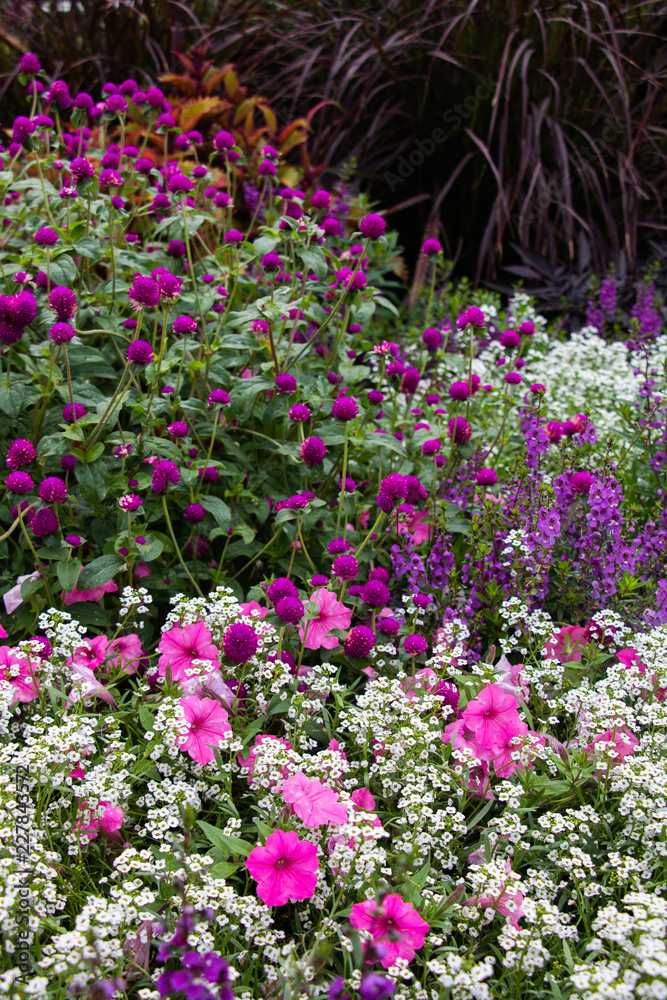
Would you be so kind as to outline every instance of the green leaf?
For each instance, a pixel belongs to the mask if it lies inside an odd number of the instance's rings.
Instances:
[[[238,869],[240,866],[231,862],[221,861],[209,868],[208,870],[209,874],[214,878],[226,879],[233,875]]]
[[[316,274],[320,280],[325,280],[328,269],[327,260],[321,249],[313,247],[314,248],[306,248],[298,250],[298,256],[301,258],[308,269]]]
[[[277,237],[264,236],[258,238],[253,242],[253,246],[255,253],[258,258],[269,252],[273,251],[280,241]]]
[[[241,855],[247,858],[253,849],[253,845],[237,837],[225,834],[212,825],[198,819],[198,825],[202,830],[214,847],[218,848],[229,855]]]
[[[383,296],[376,296],[374,302],[384,308],[390,312],[398,318],[399,314],[396,307],[391,301],[387,299]]]
[[[75,588],[82,566],[81,560],[74,559],[64,562],[59,562],[57,566],[57,573],[58,579],[65,592],[69,593]]]
[[[146,731],[154,731],[155,718],[145,706],[141,705],[139,707],[139,717],[142,725]]]
[[[82,499],[91,504],[101,503],[107,495],[108,487],[108,478],[106,474],[106,465],[102,461],[98,464],[90,465],[78,462],[75,468],[75,475],[80,486]]]
[[[405,457],[405,449],[399,441],[389,434],[378,434],[368,433],[365,437],[364,442],[365,446],[372,449],[379,447],[383,447]]]
[[[231,522],[231,513],[227,505],[220,498],[212,496],[200,497],[200,502],[207,512],[213,515],[219,527],[224,530],[228,528]]]
[[[83,237],[74,244],[74,248],[77,254],[90,259],[97,260],[102,256],[98,242],[91,237]]]
[[[93,589],[106,583],[120,570],[123,565],[123,560],[117,556],[112,554],[101,556],[93,560],[84,567],[79,578],[78,585],[78,589],[83,590]]]
[[[24,405],[25,393],[25,386],[22,384],[13,385],[0,387],[0,409],[11,418],[17,417]]]
[[[63,254],[58,257],[57,265],[56,265],[65,279],[64,284],[70,285],[74,283],[76,278],[76,266],[72,258],[67,254]],[[52,273],[50,276],[53,284],[54,279]]]
[[[105,445],[101,442],[97,442],[90,450],[85,452],[85,461],[87,464],[91,464],[101,457],[105,449]]]

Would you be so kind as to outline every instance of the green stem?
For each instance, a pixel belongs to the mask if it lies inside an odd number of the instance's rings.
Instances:
[[[360,547],[355,551],[355,557],[357,560],[359,555],[364,548],[379,525],[384,515],[384,511],[380,511],[380,512],[374,524],[367,535]]]
[[[340,498],[336,524],[336,538],[339,534],[341,517],[345,495],[345,481],[347,468],[348,450],[348,425],[349,421],[345,421],[344,430],[344,447],[342,473]]]
[[[166,501],[166,495],[162,494],[162,505],[170,537],[173,543],[176,555],[192,585],[199,596],[205,597],[199,586],[193,577],[184,561],[177,541],[175,536]]]
[[[127,362],[125,368],[122,373],[120,381],[105,411],[93,430],[93,432],[83,446],[84,451],[92,445],[103,429],[107,417],[113,408],[117,400],[121,393],[121,387],[131,364]]]
[[[35,561],[35,571],[40,572],[41,564],[30,538],[27,532],[23,518],[23,514],[19,503],[17,510],[23,535]],[[47,577],[42,575],[43,582],[50,608],[55,608],[53,596],[49,586]]]
[[[111,260],[112,276],[112,301],[115,307],[116,295],[116,272],[114,246],[113,217],[113,202],[111,192],[109,198],[109,204],[108,208],[109,214],[109,244]]]

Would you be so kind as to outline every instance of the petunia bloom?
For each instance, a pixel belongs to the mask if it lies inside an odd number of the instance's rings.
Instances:
[[[306,623],[308,632],[304,632],[304,627],[299,629],[299,638],[304,642],[305,648],[315,650],[322,648],[331,649],[339,645],[338,637],[328,635],[332,628],[347,630],[350,625],[352,612],[336,599],[336,595],[331,591],[325,588],[318,588],[310,599],[318,604],[318,612],[315,618]]]
[[[257,893],[260,899],[268,906],[281,906],[290,901],[297,901],[311,898],[314,894],[317,882],[317,873],[319,865],[316,846],[308,841],[300,840],[296,833],[277,830],[268,836],[264,847],[257,845],[246,860],[246,866],[251,876],[258,882]]]
[[[171,673],[173,681],[183,681],[186,677],[185,671],[192,667],[195,659],[209,660],[219,665],[219,653],[212,641],[212,634],[203,622],[198,622],[172,629],[163,634],[158,649],[161,655],[158,661],[159,675],[165,676],[167,666],[171,667]]]
[[[286,802],[291,805],[295,813],[302,821],[306,827],[314,827],[330,823],[341,824],[346,822],[348,818],[347,809],[332,789],[324,785],[316,779],[308,779],[304,773],[299,771],[285,782],[282,787],[283,796]]]
[[[228,714],[216,700],[194,696],[179,700],[184,712],[189,728],[188,732],[180,739],[179,748],[199,764],[205,764],[214,759],[214,746],[218,747],[232,734],[232,728],[228,721]]]
[[[355,928],[369,931],[373,937],[373,941],[383,944],[384,952],[381,963],[386,968],[394,965],[399,958],[410,961],[414,958],[416,950],[422,947],[430,926],[415,910],[412,904],[404,901],[400,895],[393,893],[385,896],[380,905],[372,900],[353,904],[349,920]]]

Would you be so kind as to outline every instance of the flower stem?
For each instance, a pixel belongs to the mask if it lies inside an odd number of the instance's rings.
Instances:
[[[175,553],[185,572],[195,590],[200,597],[205,597],[199,586],[191,574],[186,564],[183,559],[178,543],[175,536],[166,501],[166,495],[162,494],[162,505],[170,537],[174,545]]]

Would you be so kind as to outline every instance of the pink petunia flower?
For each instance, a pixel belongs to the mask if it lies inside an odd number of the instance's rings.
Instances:
[[[281,738],[270,735],[259,734],[255,738],[255,742],[252,748],[249,749],[246,756],[238,755],[238,760],[242,767],[248,769],[247,779],[250,786],[253,784],[253,775],[255,768],[257,758],[262,756],[262,745],[268,743],[277,742],[287,749],[292,749],[292,745],[287,741]],[[282,776],[285,780],[289,775],[289,769],[286,767],[282,769]]]
[[[411,962],[417,949],[423,946],[426,934],[430,929],[430,925],[418,915],[411,903],[404,902],[400,895],[393,893],[385,896],[380,906],[372,900],[354,904],[351,910],[350,921],[355,928],[370,931],[374,941],[384,945],[384,954],[381,960],[382,967],[389,968],[400,958]]]
[[[398,526],[398,533],[411,535],[413,545],[418,545],[427,540],[433,537],[433,524],[428,522],[431,514],[417,510],[406,520]]]
[[[78,663],[69,661],[71,663],[73,686],[66,701],[70,704],[86,700],[92,696],[98,696],[111,706],[116,707],[116,702],[109,690],[98,680],[92,670]]]
[[[596,771],[596,776],[603,779],[610,768],[622,763],[626,757],[634,753],[639,741],[636,736],[624,725],[620,725],[597,735],[585,749],[587,755],[600,761],[600,766]]]
[[[219,651],[212,641],[212,634],[203,622],[197,622],[192,624],[174,628],[164,633],[158,646],[161,655],[158,662],[158,672],[160,676],[165,676],[167,665],[171,668],[172,680],[177,682],[186,679],[186,670],[192,667],[195,659],[209,660],[219,666]]]
[[[336,628],[344,630],[349,628],[351,622],[352,612],[336,599],[336,595],[331,591],[325,588],[318,588],[310,599],[318,604],[318,612],[315,618],[307,622],[307,631],[304,645],[306,649],[316,650],[321,648],[332,649],[340,645],[337,637],[328,635],[331,629]],[[304,629],[302,626],[299,630],[299,638],[304,641]]]
[[[10,683],[14,689],[14,696],[12,704],[19,702],[24,703],[32,701],[38,697],[38,683],[33,674],[30,660],[23,655],[17,655],[10,646],[0,647],[0,679]]]
[[[80,834],[81,841],[86,837],[89,841],[95,839],[100,831],[110,836],[114,835],[122,826],[125,811],[120,807],[114,806],[105,801],[100,801],[94,813],[88,806],[87,801],[81,800],[79,804],[79,809],[83,814],[74,829]],[[89,813],[88,819],[84,822],[85,813]]]
[[[295,813],[302,821],[306,827],[314,827],[330,823],[339,824],[345,823],[348,818],[347,809],[332,789],[324,785],[316,779],[308,779],[304,773],[299,771],[285,782],[282,787],[282,793],[286,802],[291,805]]]
[[[516,698],[496,684],[487,684],[479,693],[477,698],[469,702],[463,712],[462,717],[468,729],[472,731],[482,751],[489,751],[493,755],[507,744],[512,737],[519,734],[522,724],[518,714]]]
[[[268,836],[264,847],[257,845],[246,860],[246,866],[250,874],[257,882],[257,895],[268,906],[280,906],[290,901],[297,901],[311,898],[314,894],[317,882],[317,873],[319,865],[316,846],[308,841],[300,840],[296,833],[277,830]]]
[[[584,650],[588,642],[588,633],[585,628],[578,626],[564,626],[544,644],[548,657],[558,659],[560,663],[573,662],[581,662]]]
[[[257,617],[261,620],[265,618],[269,611],[269,608],[261,605],[255,601],[249,601],[251,602],[240,603],[240,607],[244,615],[249,615],[254,618]],[[251,612],[255,610],[260,612],[259,616],[252,616]]]
[[[228,721],[228,714],[216,700],[194,696],[186,699],[179,699],[189,726],[189,731],[180,740],[178,749],[188,753],[193,760],[200,764],[205,764],[214,759],[214,746],[218,747],[232,734],[232,728]]]
[[[118,586],[111,579],[105,583],[95,588],[87,590],[79,590],[75,587],[70,593],[64,592],[62,595],[65,605],[69,605],[82,602],[100,602],[106,593],[113,593],[118,590]]]
[[[512,894],[506,891],[506,883],[502,882],[500,886],[500,894],[496,897],[478,895],[465,901],[460,905],[467,906],[473,906],[483,909],[491,908],[508,918],[508,922],[513,926],[518,926],[519,919],[523,916],[522,904],[524,897],[518,889]],[[511,871],[510,860],[505,860],[505,868],[507,872]]]

